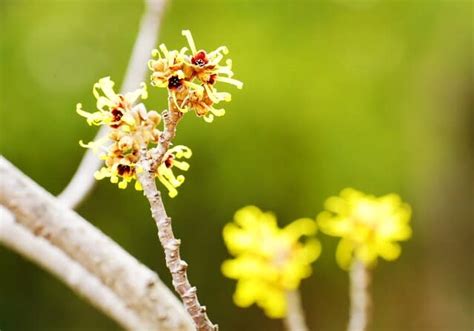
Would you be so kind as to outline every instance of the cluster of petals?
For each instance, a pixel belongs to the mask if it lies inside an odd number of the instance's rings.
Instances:
[[[412,233],[409,223],[411,212],[409,205],[403,203],[398,195],[390,194],[380,197],[365,194],[352,188],[347,188],[341,192],[339,196],[330,197],[325,203],[326,210],[319,214],[317,220],[321,231],[332,236],[341,237],[336,252],[336,258],[338,263],[342,268],[347,269],[355,259],[362,262],[368,266],[374,265],[379,256],[387,260],[394,260],[398,258],[401,252],[401,247],[397,242],[409,239]]]
[[[187,39],[190,48],[185,47],[180,50],[170,50],[162,43],[152,54],[155,59],[149,60],[149,67],[152,72],[151,79],[151,85],[158,87],[167,88],[171,98],[176,108],[183,112],[191,110],[208,122],[212,122],[215,116],[219,117],[225,114],[225,109],[214,107],[222,101],[231,101],[231,95],[227,92],[219,92],[216,88],[216,82],[224,82],[242,89],[243,83],[233,78],[232,62],[229,58],[224,64],[221,63],[228,52],[226,47],[222,46],[209,53],[204,50],[197,50],[191,32],[184,29],[183,34]]]
[[[262,211],[254,206],[247,206],[237,211],[234,218],[234,222],[226,225],[223,231],[224,240],[229,251],[236,258],[225,261],[222,266],[222,271],[226,277],[238,280],[234,300],[238,306],[247,307],[255,303],[262,308],[269,317],[276,318],[284,317],[287,311],[286,292],[297,289],[302,279],[309,277],[312,271],[311,264],[319,257],[321,250],[320,242],[314,238],[317,228],[315,220],[307,218],[298,219],[283,228],[279,228],[275,216],[271,213]],[[308,237],[304,242],[300,241],[303,236]]]
[[[82,105],[78,104],[76,110],[78,114],[86,118],[89,125],[106,125],[110,128],[106,136],[96,141],[85,144],[81,141],[81,146],[93,149],[104,162],[104,166],[94,174],[96,179],[110,178],[110,182],[118,184],[118,188],[125,189],[131,181],[135,181],[134,187],[138,190],[142,189],[141,185],[137,178],[137,173],[142,170],[139,164],[141,146],[157,145],[161,132],[156,128],[162,119],[156,111],[147,111],[143,104],[137,102],[147,98],[146,84],[142,84],[136,91],[124,94],[118,94],[113,90],[114,82],[108,77],[100,79],[93,87],[93,93],[97,100],[97,111],[90,113],[83,110]],[[191,152],[186,146],[177,146],[170,149],[164,156],[162,164],[158,167],[156,176],[168,190],[170,196],[174,197],[177,193],[176,188],[182,184],[185,178],[181,175],[176,177],[173,173],[173,167],[186,171],[190,166],[185,162],[178,161],[181,157],[190,158]]]

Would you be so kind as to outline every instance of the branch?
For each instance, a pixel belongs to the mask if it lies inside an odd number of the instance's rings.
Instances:
[[[23,174],[4,158],[0,156],[0,203],[7,207],[15,215],[17,222],[28,228],[33,233],[46,239],[78,263],[85,269],[96,276],[103,284],[111,289],[124,303],[129,309],[133,310],[146,325],[146,330],[188,331],[193,330],[192,323],[182,305],[166,286],[161,281],[156,274],[140,263],[133,257],[107,236]]]
[[[13,215],[4,207],[0,206],[0,243],[38,265],[58,278],[80,296],[85,298],[90,303],[124,328],[128,330],[137,330],[144,329],[145,326],[135,312],[127,308],[119,298],[109,288],[105,286],[87,271],[79,264],[72,260],[59,249],[51,244],[45,239],[36,236],[20,225],[16,223]]]
[[[296,289],[287,293],[287,304],[288,308],[286,317],[285,318],[285,324],[288,331],[309,331],[305,321],[304,315],[304,311],[302,306],[301,297],[299,291]]]
[[[348,326],[348,331],[366,331],[369,321],[370,294],[368,287],[370,283],[370,276],[369,271],[361,261],[355,260],[351,266],[350,275],[350,299],[351,303],[350,316],[350,320]]]
[[[160,28],[161,22],[166,0],[145,0],[145,11],[142,17],[140,27],[129,62],[121,89],[122,93],[130,91],[138,87],[140,83],[144,80],[148,69],[147,64],[150,54],[156,43]],[[58,196],[65,204],[73,209],[78,206],[94,187],[96,181],[92,175],[97,170],[101,167],[102,161],[95,155],[91,149],[88,149],[85,154],[72,178],[66,187]],[[108,128],[104,125],[98,132],[93,141],[97,141],[108,133]]]
[[[218,327],[211,322],[206,313],[206,307],[199,304],[196,287],[192,287],[188,279],[187,272],[187,263],[180,258],[180,252],[179,248],[181,243],[174,235],[171,223],[171,218],[167,216],[160,193],[157,188],[155,178],[156,170],[156,166],[160,164],[162,159],[175,135],[177,125],[182,117],[182,113],[178,110],[170,98],[169,105],[169,110],[165,111],[163,115],[164,125],[164,131],[161,136],[158,147],[151,153],[147,153],[147,146],[143,146],[141,153],[140,163],[144,170],[137,174],[140,182],[144,190],[144,194],[150,202],[152,216],[156,223],[158,230],[158,235],[160,242],[164,249],[165,253],[166,264],[172,275],[173,285],[176,291],[180,296],[188,312],[191,316],[198,331],[211,331],[218,330]]]

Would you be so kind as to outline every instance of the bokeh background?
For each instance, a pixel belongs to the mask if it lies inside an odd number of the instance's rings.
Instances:
[[[227,114],[210,125],[190,114],[181,123],[176,141],[190,146],[194,151],[191,168],[177,198],[164,201],[174,219],[175,234],[183,240],[182,255],[190,265],[190,280],[198,287],[201,301],[207,306],[212,320],[219,323],[222,330],[283,330],[279,320],[268,320],[258,308],[240,309],[231,302],[235,281],[223,278],[219,265],[228,257],[220,232],[238,208],[251,203],[276,213],[282,226],[299,217],[313,217],[321,211],[325,198],[348,186],[379,195],[395,191],[413,206],[414,237],[403,245],[402,257],[394,263],[380,263],[375,271],[373,288],[374,310],[373,331],[452,331],[473,330],[473,252],[474,190],[473,5],[471,1],[305,0],[169,0],[159,39],[173,49],[186,44],[179,31],[190,28],[199,47],[211,49],[225,43],[230,49],[237,78],[245,82],[244,90],[229,88],[235,97],[227,107]],[[82,102],[86,109],[93,109],[92,84],[105,75],[121,83],[144,5],[138,0],[0,0],[0,148],[2,154],[53,194],[58,194],[70,179],[84,151],[78,145],[78,139],[91,139],[96,131],[75,113],[75,103]],[[117,330],[116,325],[76,296],[52,276],[0,246],[0,330]],[[171,284],[145,198],[131,189],[123,191],[103,180],[79,209],[80,213]],[[302,283],[303,301],[311,330],[344,330],[348,311],[348,275],[337,267],[333,256],[337,240],[320,234],[324,252],[314,266],[314,274]],[[166,106],[164,92],[152,90],[149,107],[161,110]]]

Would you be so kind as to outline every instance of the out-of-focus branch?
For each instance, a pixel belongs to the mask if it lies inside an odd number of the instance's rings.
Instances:
[[[167,0],[145,0],[145,11],[141,20],[140,28],[137,36],[129,62],[121,89],[123,93],[136,89],[145,78],[147,70],[147,63],[151,53],[157,41],[163,13]],[[85,153],[74,175],[64,190],[58,196],[65,204],[73,209],[78,206],[81,202],[90,192],[93,188],[96,182],[92,174],[101,167],[102,162],[89,148]],[[108,132],[108,127],[102,126],[93,140],[97,140],[105,136]]]
[[[79,295],[84,298],[124,328],[128,330],[143,330],[145,326],[138,317],[135,312],[126,307],[120,299],[107,287],[102,284],[97,278],[92,275],[79,264],[70,258],[59,249],[51,244],[46,239],[36,236],[23,226],[15,222],[14,216],[4,207],[0,206],[0,243],[29,260],[35,263],[55,276],[63,282]]]
[[[206,311],[206,307],[200,305],[197,295],[197,289],[190,284],[187,274],[187,263],[180,258],[180,240],[175,238],[172,227],[171,219],[167,214],[162,201],[160,193],[157,188],[155,178],[156,171],[155,167],[161,163],[164,155],[176,133],[176,127],[182,116],[182,112],[177,109],[170,96],[169,105],[169,109],[163,113],[164,129],[157,148],[150,153],[147,150],[147,146],[142,147],[140,163],[144,171],[137,174],[145,195],[149,201],[151,208],[152,215],[158,229],[158,236],[165,253],[166,264],[171,273],[174,287],[176,291],[180,296],[188,312],[194,321],[196,329],[200,331],[215,331],[219,328],[211,322],[208,317]]]
[[[355,260],[351,266],[350,275],[350,318],[348,326],[348,331],[366,331],[369,323],[369,312],[371,301],[369,292],[370,276],[369,271],[362,261]]]
[[[287,314],[285,318],[285,326],[288,331],[309,331],[305,321],[304,312],[301,300],[301,295],[297,289],[292,291],[287,292]]]
[[[145,325],[144,329],[149,330],[189,331],[193,329],[193,324],[183,306],[165,285],[161,281],[156,274],[140,263],[117,244],[26,176],[0,155],[0,202],[14,214],[18,223],[29,229],[33,233],[46,239],[78,263],[89,272],[97,277],[103,284],[111,289],[124,303],[126,307],[135,312]]]

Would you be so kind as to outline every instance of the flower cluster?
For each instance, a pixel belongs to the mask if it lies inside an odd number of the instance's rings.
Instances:
[[[140,155],[140,148],[144,145],[157,144],[161,133],[157,128],[161,120],[160,115],[155,111],[147,111],[143,104],[134,105],[139,101],[147,98],[146,86],[142,84],[141,88],[133,92],[122,95],[114,92],[114,82],[108,77],[100,79],[93,87],[93,93],[97,100],[97,107],[98,111],[91,113],[84,111],[81,104],[78,104],[76,110],[78,114],[86,118],[89,125],[106,125],[110,128],[106,136],[98,140],[85,144],[81,141],[81,146],[93,149],[106,164],[94,174],[96,179],[110,178],[111,183],[117,183],[119,188],[125,189],[131,181],[135,180],[135,189],[142,190],[141,184],[137,180],[137,172],[142,171],[138,163]],[[189,164],[176,160],[184,157],[189,159],[191,152],[186,146],[177,146],[169,149],[157,171],[156,175],[169,191],[169,195],[173,197],[177,194],[176,187],[180,186],[185,179],[182,175],[175,177],[172,170],[175,167],[182,170],[188,170]]]
[[[278,227],[276,219],[272,213],[264,212],[253,206],[247,206],[237,211],[234,218],[234,223],[227,224],[223,231],[224,240],[230,253],[237,258],[223,262],[222,269],[225,276],[238,280],[234,301],[238,306],[247,307],[254,303],[260,306],[269,317],[278,318],[285,316],[287,308],[286,292],[298,288],[301,280],[309,276],[312,271],[310,266],[319,256],[321,249],[320,243],[314,238],[309,238],[303,244],[299,239],[303,236],[312,236],[317,232],[316,222],[311,219],[304,218],[296,220],[282,229]]]
[[[340,196],[329,197],[325,204],[327,211],[320,213],[317,220],[322,232],[334,236],[341,237],[336,253],[336,259],[342,268],[347,269],[355,258],[368,266],[373,265],[379,256],[387,260],[393,260],[399,257],[401,250],[400,245],[395,242],[406,240],[411,236],[411,229],[409,225],[411,210],[407,204],[403,203],[398,195],[394,194],[386,195],[378,198],[349,188],[342,191]]]
[[[188,54],[188,48],[184,47],[179,51],[175,50],[169,51],[164,44],[160,45],[158,50],[154,50],[152,54],[155,59],[149,60],[149,67],[152,71],[151,80],[152,85],[158,87],[167,88],[173,103],[176,108],[183,112],[193,110],[198,116],[203,117],[205,121],[212,122],[215,116],[219,117],[225,115],[225,110],[220,108],[215,108],[215,106],[222,101],[231,101],[231,96],[228,92],[218,92],[215,86],[217,82],[222,82],[231,84],[242,89],[243,83],[232,78],[233,74],[231,60],[229,59],[223,64],[220,63],[228,52],[226,47],[222,46],[209,53],[204,50],[197,50],[190,31],[185,30],[181,33],[187,38],[191,54]]]

